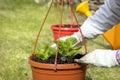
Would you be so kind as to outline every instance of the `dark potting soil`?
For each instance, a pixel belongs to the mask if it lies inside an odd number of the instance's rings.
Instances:
[[[37,62],[44,63],[54,64],[55,58],[55,56],[48,57],[50,58],[47,60],[43,60],[36,57],[31,56],[33,57],[31,57],[32,60]],[[62,61],[61,58],[62,57],[60,53],[59,55],[58,53],[57,64],[68,64],[70,62],[64,61]],[[74,58],[72,62],[71,63],[75,63],[74,60],[74,59],[78,59],[82,57],[84,55],[77,54]]]
[[[70,27],[75,28],[79,28],[79,26],[78,25],[74,25],[66,24],[63,26],[57,25],[56,27],[68,28],[72,28]]]

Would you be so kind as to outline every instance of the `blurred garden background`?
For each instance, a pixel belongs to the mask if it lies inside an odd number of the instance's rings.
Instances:
[[[33,1],[35,0],[0,0],[0,80],[32,80],[32,75],[30,66],[28,62],[28,59],[31,54],[33,50],[35,40],[41,24],[48,9],[50,0],[45,1],[38,4]],[[120,80],[120,70],[119,66],[117,66],[110,68],[99,67],[91,65],[88,65],[86,76],[86,80]],[[50,25],[53,24],[54,10],[52,8],[48,16],[43,29],[39,38],[38,47],[48,43],[48,44],[52,45],[54,38],[53,40],[53,35],[51,29],[50,30]],[[107,42],[103,37],[102,34],[94,39],[90,40],[87,41],[87,45],[88,51],[89,52],[96,49],[111,49],[111,48]],[[76,13],[79,23],[81,24],[85,21],[86,17],[84,15]],[[69,13],[66,8],[65,12],[64,16],[65,16],[63,21],[69,22],[69,17],[68,15]],[[56,21],[56,23],[59,23],[59,16],[58,16],[54,19],[58,19]],[[55,5],[51,6],[54,7],[55,7]],[[75,9],[75,5],[74,8],[72,9]]]

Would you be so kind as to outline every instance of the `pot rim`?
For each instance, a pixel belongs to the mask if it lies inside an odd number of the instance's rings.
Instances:
[[[58,28],[60,27],[56,27],[62,25],[60,24],[53,24],[52,26],[51,24],[51,29],[56,30],[60,30],[58,29],[63,30],[68,30],[72,31],[75,30],[79,30],[79,27],[65,28],[67,27],[63,28],[65,27]],[[62,24],[63,25],[62,26],[66,25],[77,26],[77,24]]]
[[[55,69],[55,64],[51,64],[43,63],[36,62],[31,59],[31,56],[28,61],[29,61],[29,64],[33,67],[44,69],[53,69],[51,70]],[[62,69],[78,69],[86,66],[86,64],[80,64],[76,63],[73,63],[69,64],[57,64],[57,68],[56,66],[57,70]]]

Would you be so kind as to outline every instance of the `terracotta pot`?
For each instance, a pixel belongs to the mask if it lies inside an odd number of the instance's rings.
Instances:
[[[54,24],[56,25],[51,25],[51,28],[53,32],[54,37],[54,41],[55,40],[61,37],[66,36],[72,35],[73,33],[78,31],[79,29],[79,27],[75,24],[63,24],[62,26],[59,24]]]
[[[56,71],[54,70],[55,66],[54,64],[49,64],[34,62],[36,61],[31,60],[31,58],[29,58],[29,64],[31,65],[33,77],[33,80],[85,80],[86,66],[85,64],[76,64],[78,63],[70,64],[57,64],[57,69]]]

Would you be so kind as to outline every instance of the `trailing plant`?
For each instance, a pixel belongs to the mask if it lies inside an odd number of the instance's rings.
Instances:
[[[58,53],[60,56],[60,60],[64,62],[70,63],[73,62],[74,57],[79,54],[80,54],[80,49],[81,47],[80,46],[75,48],[71,48],[73,47],[71,46],[77,42],[76,38],[71,37],[71,38],[66,39],[65,41],[63,40],[58,40],[54,42],[58,45]],[[43,60],[48,60],[51,56],[55,56],[56,52],[56,49],[48,45],[45,45],[43,48],[38,50],[37,58]]]

